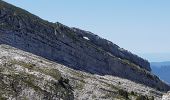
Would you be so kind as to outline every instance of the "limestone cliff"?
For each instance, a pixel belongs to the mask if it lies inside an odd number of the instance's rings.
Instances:
[[[101,48],[107,52],[108,52],[115,56],[119,58],[128,60],[133,63],[140,66],[140,67],[145,69],[149,71],[151,71],[150,65],[148,61],[137,56],[138,55],[133,54],[130,52],[122,48],[121,48],[115,44],[114,44],[111,42],[96,35],[90,32],[81,30],[76,28],[73,28],[73,29],[79,37],[84,38],[82,37],[87,37],[91,43]]]
[[[170,87],[164,83],[157,77],[150,72],[151,70],[148,61],[145,60],[121,48],[109,41],[101,38],[89,32],[74,28],[70,28],[66,26],[59,23],[51,23],[47,21],[43,20],[36,16],[31,14],[28,12],[19,8],[13,6],[2,1],[0,1],[0,44],[6,44],[17,48],[34,54],[65,65],[71,68],[82,71],[94,74],[103,75],[110,75],[128,79],[133,81],[139,83],[155,88],[161,91],[166,91],[170,89]]]

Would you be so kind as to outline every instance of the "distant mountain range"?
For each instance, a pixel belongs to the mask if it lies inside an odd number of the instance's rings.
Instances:
[[[166,82],[170,83],[170,76],[169,78],[170,74],[170,61],[167,61],[163,62],[151,62],[151,66],[152,70],[153,73],[160,77],[160,79],[164,80]]]

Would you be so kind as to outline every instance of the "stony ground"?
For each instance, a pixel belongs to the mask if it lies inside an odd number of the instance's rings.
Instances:
[[[137,100],[135,99],[143,96],[150,99],[154,97],[157,100],[161,100],[161,98],[163,93],[155,90],[155,89],[139,84],[133,82],[128,80],[112,76],[107,75],[103,76],[87,73],[69,68],[63,65],[58,64],[40,57],[34,55],[14,48],[6,45],[0,45],[0,100],[7,100],[5,99],[12,100],[46,100],[48,99],[52,100],[56,100],[61,98],[65,100],[122,100]]]
[[[115,44],[94,34],[90,32],[68,27],[60,23],[51,23],[40,18],[20,8],[11,5],[0,0],[0,44],[6,44],[34,54],[52,60],[70,67],[70,68],[79,69],[88,72],[80,76],[82,77],[76,77],[86,82],[92,81],[90,85],[87,85],[88,88],[92,84],[104,84],[98,78],[107,83],[114,85],[116,88],[122,86],[122,88],[127,88],[129,84],[132,85],[134,84],[128,82],[117,79],[111,79],[114,77],[106,76],[99,76],[88,74],[89,73],[108,75],[112,75],[116,76],[137,82],[155,88],[160,91],[166,91],[170,90],[170,86],[161,81],[158,77],[152,74],[149,66],[149,62],[133,54],[128,51],[121,48]],[[34,72],[48,76],[54,75],[52,74],[55,73],[50,71],[54,69],[58,69],[62,66],[51,62],[53,64],[54,68],[49,64],[48,66],[45,62],[50,62],[41,58],[30,57],[34,55],[29,54],[19,51],[11,49],[7,49],[2,52],[2,56],[6,56],[7,59],[2,58],[3,62],[2,67],[3,68],[2,72],[6,71],[9,72],[12,68],[12,73],[8,74],[16,73],[16,68],[19,69],[19,79],[25,77],[25,75],[21,75],[21,73],[27,73],[25,74],[37,76],[33,74]],[[71,80],[70,83],[71,85],[75,80],[71,77],[76,78],[75,73],[82,74],[82,72],[72,70],[67,67],[63,67],[60,71],[64,70],[64,68],[68,69],[61,73],[62,75],[67,77]],[[116,92],[111,94],[116,94],[121,88],[118,88]],[[126,89],[126,91],[130,92],[134,89]],[[24,79],[21,83],[27,83]],[[45,67],[40,66],[43,63]],[[118,86],[114,81],[119,83]],[[20,59],[21,54],[23,59]],[[37,62],[41,60],[43,62]],[[35,71],[32,73],[29,71]],[[16,77],[10,77],[11,79]],[[46,72],[46,67],[47,69],[48,72]],[[90,77],[89,79],[85,76]],[[24,58],[26,56],[29,58]],[[8,63],[3,63],[6,61]],[[55,81],[60,80],[60,78]],[[125,92],[124,90],[120,92]],[[55,76],[51,76],[54,78]],[[104,89],[108,87],[104,87]],[[124,94],[128,93],[121,93]],[[73,72],[73,74],[70,73]],[[3,73],[4,78],[5,77]]]
[[[164,94],[162,98],[162,100],[170,100],[170,92],[169,92],[165,94]]]

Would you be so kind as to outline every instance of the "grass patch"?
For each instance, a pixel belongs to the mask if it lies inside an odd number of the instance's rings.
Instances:
[[[20,73],[18,74],[11,74],[7,76],[8,78],[12,79],[11,82],[11,86],[10,84],[11,88],[15,91],[14,92],[16,92],[15,89],[16,91],[17,85],[24,85],[25,82],[25,85],[29,85],[27,86],[32,88],[36,91],[43,91],[39,86],[35,85],[34,81],[38,78],[36,76],[24,73]]]
[[[119,91],[118,89],[118,94],[124,98],[127,99],[129,99],[129,96],[127,91],[120,89]]]
[[[0,95],[0,100],[7,100],[7,98],[3,97],[1,93]]]
[[[77,84],[75,88],[79,90],[83,90],[83,89],[85,85],[85,83],[81,82],[77,83]]]
[[[57,80],[59,80],[61,78],[61,74],[60,73],[57,69],[43,68],[44,69],[39,69],[40,71],[41,72],[51,76]]]
[[[30,87],[34,89],[36,91],[43,91],[39,86],[35,85],[34,81],[38,78],[37,77],[33,75],[27,74],[29,75],[24,76],[27,77],[22,81],[25,83]]]
[[[39,67],[35,65],[37,64],[30,63],[26,63],[22,61],[13,61],[10,63],[15,64],[16,64],[26,68],[30,70],[36,71],[42,73],[43,73],[52,77],[56,79],[57,80],[59,80],[61,78],[61,74],[60,74],[59,70],[53,68],[47,67]]]

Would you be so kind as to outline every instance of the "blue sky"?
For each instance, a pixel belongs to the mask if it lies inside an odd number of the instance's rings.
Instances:
[[[170,41],[170,0],[4,0],[17,6],[27,10],[32,13],[42,18],[52,22],[60,22],[71,27],[76,27],[93,32],[94,33],[115,43],[121,47],[148,59],[151,61],[157,61],[170,60],[170,45],[169,47]],[[156,57],[156,54],[164,54],[164,56],[155,58],[151,57],[146,54],[154,54]]]

